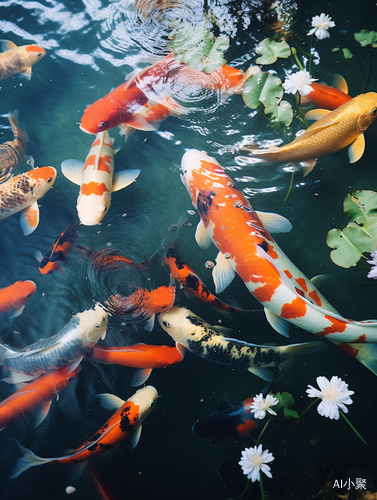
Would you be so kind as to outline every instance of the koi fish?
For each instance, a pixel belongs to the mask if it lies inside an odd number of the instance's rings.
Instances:
[[[307,120],[319,120],[299,134],[292,142],[284,146],[265,149],[250,149],[250,155],[271,162],[303,162],[305,176],[314,168],[317,158],[335,153],[348,146],[348,155],[350,163],[354,163],[360,159],[364,152],[365,146],[364,131],[377,119],[377,93],[370,92],[356,97],[332,111],[318,109],[310,110],[305,116]]]
[[[184,349],[179,350],[178,348],[164,345],[147,345],[140,343],[134,345],[115,347],[95,346],[86,353],[86,357],[101,363],[112,364],[136,368],[141,368],[134,375],[131,385],[134,386],[142,385],[149,377],[153,368],[164,368],[178,363],[182,361],[184,356]]]
[[[124,256],[118,254],[114,251],[107,248],[103,249],[98,252],[90,250],[88,247],[77,245],[76,250],[91,259],[93,268],[100,271],[104,270],[111,271],[117,269],[121,269],[128,265],[129,265],[137,269],[143,269],[149,265],[149,261],[142,263],[136,263]]]
[[[56,178],[57,172],[54,167],[41,167],[13,177],[6,182],[0,185],[0,221],[17,213],[22,211],[20,220],[22,230],[24,235],[29,235],[35,230],[39,222],[39,210],[37,200],[44,196],[52,186]]]
[[[43,274],[49,274],[61,268],[62,261],[66,259],[68,253],[74,244],[78,236],[76,230],[77,224],[73,224],[66,228],[56,240],[45,255],[43,257],[40,251],[36,252],[35,256],[40,263],[39,266],[39,271]]]
[[[273,347],[253,344],[226,337],[222,333],[228,334],[230,330],[208,324],[204,320],[185,308],[174,306],[168,311],[161,312],[158,317],[159,324],[171,337],[175,341],[178,349],[182,346],[194,354],[207,360],[233,367],[246,369],[264,380],[272,381],[280,370],[291,361],[294,356],[301,354],[306,350],[314,350],[323,348],[323,342],[313,342]]]
[[[17,462],[12,475],[13,479],[29,468],[47,463],[73,464],[83,462],[112,449],[123,441],[133,433],[132,440],[133,447],[137,445],[141,432],[141,424],[150,413],[154,406],[158,396],[157,390],[152,386],[147,386],[138,390],[132,397],[125,401],[114,395],[110,394],[98,394],[102,406],[109,410],[117,410],[99,430],[79,447],[71,453],[57,458],[45,458],[39,457],[18,443],[23,455]]]
[[[11,125],[14,138],[12,141],[8,141],[0,145],[0,184],[8,180],[14,175],[19,174],[27,164],[34,166],[34,162],[33,158],[26,155],[27,141],[27,137],[24,131],[19,126],[18,121],[19,111],[15,110],[8,113],[8,119]]]
[[[58,393],[69,385],[75,378],[80,370],[80,360],[76,360],[75,362],[39,377],[34,381],[27,384],[0,403],[0,432],[11,422],[35,410],[39,410],[36,420],[35,427],[39,425],[46,417],[49,411],[52,400]]]
[[[99,133],[96,139],[93,143],[86,159],[85,163],[75,160],[66,160],[62,162],[61,169],[64,176],[72,182],[80,186],[80,192],[77,201],[77,209],[79,218],[81,223],[88,226],[99,224],[107,212],[110,207],[112,193],[124,188],[134,182],[140,173],[140,169],[125,170],[114,173],[114,156],[113,141],[107,131]]]
[[[108,488],[104,483],[101,476],[98,471],[91,466],[87,466],[86,469],[92,476],[94,484],[99,495],[102,500],[116,500],[115,496],[110,492]]]
[[[195,437],[208,440],[212,444],[220,443],[223,439],[246,437],[253,434],[264,425],[263,420],[254,418],[254,413],[250,413],[250,408],[253,402],[253,397],[249,397],[239,404],[235,406],[230,404],[226,396],[221,397],[216,413],[207,416],[196,421],[192,428],[192,432]]]
[[[154,325],[155,315],[163,310],[167,310],[171,308],[175,299],[175,287],[171,286],[162,286],[150,291],[146,289],[137,289],[134,293],[127,297],[117,294],[110,297],[106,303],[111,313],[119,315],[130,315],[133,317],[137,317],[142,316],[147,322],[144,328],[148,331],[152,330]]]
[[[43,58],[46,52],[43,48],[37,45],[29,45],[19,46],[8,40],[0,40],[0,45],[2,52],[0,55],[0,81],[13,75],[21,72],[29,81],[31,77],[31,66]]]
[[[201,217],[201,223],[198,227],[196,237],[199,244],[213,242],[219,250],[214,275],[215,285],[224,290],[237,273],[244,282],[247,288],[268,312],[267,318],[275,329],[283,333],[276,319],[281,318],[307,331],[328,339],[347,343],[360,342],[377,343],[377,322],[373,320],[369,321],[353,321],[340,316],[322,296],[311,282],[293,265],[276,244],[239,189],[215,159],[211,158],[204,152],[189,150],[183,155],[182,162],[181,179],[191,197],[192,202]],[[372,371],[377,372],[377,366],[372,355],[364,361]]]
[[[317,105],[317,107],[322,109],[333,110],[353,99],[348,93],[348,87],[344,78],[339,75],[334,75],[336,79],[334,87],[328,85],[315,83],[311,83],[310,86],[313,90],[305,96],[301,96],[301,103],[312,102]]]
[[[23,349],[13,348],[4,343],[0,343],[0,363],[10,372],[9,377],[2,380],[8,383],[17,383],[31,381],[40,375],[60,368],[82,357],[84,353],[96,344],[98,340],[105,337],[108,320],[108,314],[98,302],[93,309],[86,310],[73,316],[69,322],[56,334],[48,338],[39,340]]]
[[[36,291],[36,285],[33,281],[29,280],[25,281],[18,280],[13,284],[6,287],[0,289],[0,313],[4,313],[12,311],[11,317],[14,318],[19,316],[23,312],[25,305],[30,299]]]

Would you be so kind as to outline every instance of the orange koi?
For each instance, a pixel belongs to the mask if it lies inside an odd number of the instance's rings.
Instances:
[[[5,313],[13,310],[12,317],[17,317],[24,311],[25,305],[36,291],[36,286],[34,282],[30,280],[24,281],[18,280],[13,284],[7,287],[0,289],[0,313]]]
[[[119,444],[132,434],[133,447],[135,447],[140,437],[141,429],[141,423],[149,414],[153,408],[158,396],[156,389],[151,386],[146,386],[135,393],[132,397],[125,401],[111,394],[101,394],[97,396],[101,399],[101,404],[107,409],[116,411],[99,430],[79,447],[70,454],[56,458],[45,458],[39,457],[18,443],[23,455],[17,462],[12,477],[13,479],[29,468],[47,463],[73,464],[86,461],[113,448]]]
[[[62,262],[66,259],[68,253],[73,246],[78,236],[76,230],[78,224],[73,224],[66,228],[55,241],[46,254],[42,256],[41,252],[36,252],[36,258],[40,261],[39,270],[42,274],[50,274],[58,269],[61,269]]]
[[[13,75],[21,72],[29,81],[31,77],[31,66],[43,58],[46,52],[43,48],[37,45],[29,45],[19,46],[8,40],[1,40],[0,43],[1,50],[3,51],[0,55],[0,81]]]
[[[116,500],[115,496],[110,492],[108,488],[104,483],[98,471],[91,466],[87,466],[86,471],[91,474],[96,488],[99,495],[102,500]]]
[[[142,263],[135,263],[128,258],[122,255],[120,255],[111,250],[107,248],[103,249],[98,252],[93,251],[86,247],[85,246],[77,245],[76,250],[91,259],[94,270],[101,270],[105,269],[108,271],[124,268],[125,266],[129,265],[137,269],[143,269],[149,265],[149,261]]]
[[[39,412],[37,417],[35,426],[39,425],[46,417],[50,408],[52,399],[62,390],[68,386],[75,378],[80,370],[79,364],[82,358],[55,371],[42,375],[32,382],[25,385],[20,389],[0,403],[0,430],[2,430],[11,422],[39,408]]]
[[[353,99],[348,93],[347,93],[337,88],[322,84],[314,83],[309,84],[313,89],[313,91],[306,95],[304,99],[314,103],[321,109],[333,110],[346,103]],[[301,97],[301,103],[303,100]]]

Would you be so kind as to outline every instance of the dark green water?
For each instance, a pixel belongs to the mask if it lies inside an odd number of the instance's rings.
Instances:
[[[40,224],[33,234],[24,238],[17,215],[0,222],[0,287],[6,286],[19,279],[32,279],[37,285],[37,292],[20,316],[13,320],[2,319],[2,339],[19,348],[56,333],[75,314],[107,296],[107,278],[95,283],[80,255],[71,251],[63,274],[41,275],[34,254],[38,249],[45,253],[58,235],[75,220],[78,188],[62,176],[59,164],[68,157],[84,160],[94,139],[77,128],[85,107],[122,83],[129,72],[145,66],[147,56],[167,54],[167,19],[176,17],[194,25],[202,19],[204,8],[211,8],[216,15],[233,23],[226,63],[244,70],[256,60],[253,50],[258,42],[272,34],[258,18],[259,2],[187,2],[163,11],[161,17],[144,18],[138,14],[132,2],[70,1],[7,1],[0,2],[0,36],[17,44],[38,43],[46,49],[46,56],[34,68],[30,82],[17,75],[1,82],[0,142],[13,139],[6,113],[18,107],[21,125],[29,137],[28,153],[34,157],[36,166],[53,165],[59,172],[53,188],[40,201]],[[376,318],[377,285],[366,278],[367,265],[344,270],[331,262],[325,241],[328,230],[348,224],[341,207],[345,196],[357,189],[377,189],[375,126],[366,135],[366,150],[360,161],[350,166],[345,151],[322,159],[305,179],[298,171],[288,201],[283,203],[291,178],[282,165],[243,165],[237,146],[251,135],[255,142],[283,138],[282,130],[272,129],[264,117],[246,107],[240,95],[233,95],[223,102],[205,94],[196,111],[182,119],[171,117],[164,121],[157,132],[134,132],[125,144],[117,129],[109,131],[120,151],[116,154],[116,169],[141,168],[141,173],[136,183],[113,195],[111,208],[99,227],[79,226],[77,242],[98,251],[107,246],[132,259],[143,262],[156,252],[147,275],[134,277],[142,282],[148,280],[151,288],[169,284],[169,272],[162,264],[164,253],[161,243],[175,238],[179,255],[212,287],[211,273],[203,264],[216,258],[216,249],[203,250],[195,243],[194,234],[198,216],[186,213],[193,208],[179,177],[180,159],[187,148],[198,148],[215,157],[239,184],[255,209],[281,213],[293,223],[292,232],[275,236],[280,247],[307,276],[328,275],[320,290],[341,313],[356,320]],[[116,498],[229,499],[216,472],[218,464],[227,458],[237,464],[243,447],[255,445],[252,439],[230,440],[212,446],[192,436],[191,427],[197,419],[215,412],[221,395],[226,392],[234,404],[260,392],[266,383],[250,373],[209,363],[188,353],[181,365],[153,371],[149,381],[161,395],[153,412],[144,423],[141,441],[133,451],[126,441],[114,453],[100,458],[94,463]],[[350,478],[349,467],[359,467],[362,479],[371,474],[377,485],[375,451],[376,375],[329,344],[328,350],[297,359],[277,387],[293,394],[299,413],[310,403],[304,392],[318,375],[342,377],[355,392],[348,416],[369,444],[365,446],[343,421],[329,421],[317,447],[310,442],[320,434],[325,420],[312,409],[291,440],[284,455],[283,441],[293,426],[284,424],[267,430],[261,443],[274,454],[273,480],[264,482],[275,498],[311,498],[320,491],[332,469],[332,480]],[[0,433],[0,499],[66,499],[65,487],[74,483],[77,490],[72,498],[98,498],[90,476],[85,475],[75,483],[68,466],[46,465],[29,470],[16,479],[9,480],[19,453],[12,437],[41,456],[55,457],[80,445],[109,418],[109,412],[101,408],[96,393],[111,392],[126,400],[134,391],[130,384],[135,369],[84,362],[77,380],[54,401],[48,418],[35,430],[30,415],[10,425]],[[346,77],[351,95],[377,90],[376,56],[370,57],[373,49],[360,47],[352,35],[362,29],[375,30],[376,3],[365,0],[356,2],[299,2],[295,14],[293,27],[305,40],[312,16],[325,12],[336,22],[329,39],[314,42],[317,53],[313,74],[320,82],[336,72]],[[190,301],[178,290],[175,304],[187,306],[211,323],[221,323],[234,329],[234,337],[249,342],[281,344],[315,340],[313,335],[292,327],[289,341],[278,335],[266,321],[262,311],[229,320],[194,298]],[[111,318],[106,341],[108,345],[139,342],[171,345],[171,340],[157,323],[149,335],[140,324],[136,329]],[[237,278],[221,295],[222,300],[235,299],[243,308],[261,308]],[[294,62],[288,60],[271,67],[282,79]],[[236,12],[251,7],[251,24],[245,29]],[[174,235],[167,229],[186,214],[186,224]],[[355,56],[347,62],[335,48],[348,47]],[[0,391],[2,399],[10,395],[10,387],[1,381]],[[371,70],[368,89],[365,83]]]

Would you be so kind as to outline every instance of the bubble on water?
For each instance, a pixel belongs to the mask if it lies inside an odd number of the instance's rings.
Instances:
[[[240,200],[236,200],[233,204],[234,207],[237,208],[241,208],[243,204],[242,203]]]
[[[225,259],[230,259],[232,255],[231,254],[230,252],[226,252],[223,254]]]
[[[222,226],[222,230],[226,230],[226,226]]]
[[[193,210],[187,210],[187,213],[190,215],[194,215],[195,213],[195,211]]]
[[[204,266],[208,269],[212,269],[214,267],[214,263],[213,262],[208,260],[208,261],[205,262]]]
[[[111,242],[107,242],[106,245],[107,247],[111,247],[112,245],[112,243]]]
[[[76,492],[76,488],[73,487],[73,486],[69,486],[65,488],[67,489],[65,490],[67,494],[72,494]]]

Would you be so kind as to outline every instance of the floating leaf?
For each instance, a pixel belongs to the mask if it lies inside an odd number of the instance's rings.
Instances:
[[[279,391],[276,395],[275,393],[275,398],[279,401],[273,408],[276,413],[283,407],[284,409],[284,414],[286,409],[290,408],[294,405],[295,401],[293,397],[290,393],[285,392],[281,393]],[[289,418],[291,417],[286,417]]]
[[[246,81],[242,93],[245,104],[252,109],[258,108],[260,101],[265,106],[271,105],[271,104],[276,106],[282,99],[283,93],[282,83],[280,79],[266,72],[261,72],[253,75]]]
[[[344,48],[342,49],[344,58],[347,59],[347,60],[352,58],[353,56],[353,55],[348,48]]]
[[[266,38],[259,43],[254,51],[262,56],[256,59],[256,63],[263,65],[272,64],[279,58],[288,58],[291,54],[291,49],[289,45],[285,41],[277,42],[270,38]]]
[[[287,418],[299,418],[298,412],[294,410],[286,407],[284,407],[284,416]]]
[[[293,117],[293,111],[292,107],[290,103],[286,101],[282,101],[277,105],[271,104],[265,107],[265,113],[267,117],[271,120],[271,124],[274,125],[274,124],[278,125],[282,124],[288,127],[292,121]]]
[[[370,190],[359,190],[347,195],[344,201],[343,208],[345,213],[354,221],[358,223],[363,223],[364,219],[370,215],[377,214],[377,192]]]
[[[354,38],[363,46],[372,45],[372,47],[377,47],[377,32],[364,29],[359,32],[354,34]]]

